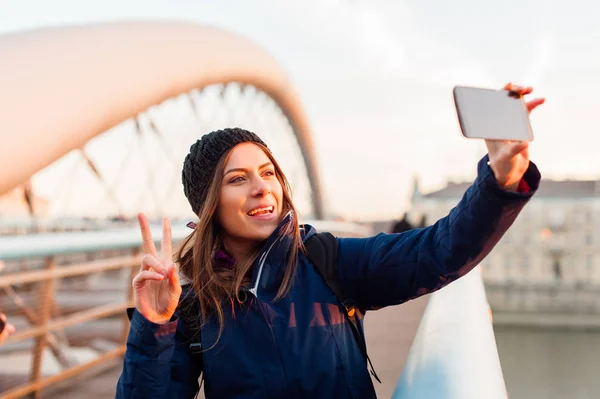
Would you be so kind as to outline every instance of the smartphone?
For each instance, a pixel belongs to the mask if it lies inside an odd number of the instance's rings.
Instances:
[[[534,137],[531,127],[527,107],[522,97],[515,93],[507,90],[498,90],[464,86],[456,86],[453,90],[454,101],[461,130],[464,137],[469,138],[499,140],[532,141]]]

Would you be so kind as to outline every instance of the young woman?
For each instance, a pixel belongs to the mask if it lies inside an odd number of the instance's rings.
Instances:
[[[312,226],[299,226],[287,180],[266,145],[256,134],[240,129],[225,129],[205,135],[192,146],[183,166],[184,191],[199,222],[173,258],[169,221],[165,219],[163,225],[162,256],[156,252],[145,216],[139,215],[145,253],[139,274],[133,280],[135,308],[128,310],[131,323],[122,373],[117,388],[117,398],[191,398],[198,393],[201,372],[207,398],[372,398],[375,393],[364,354],[355,335],[356,327],[361,331],[364,312],[398,304],[439,289],[469,272],[486,256],[513,222],[538,187],[540,175],[528,157],[528,143],[486,141],[489,153],[479,162],[477,179],[451,213],[430,227],[412,230],[399,234],[382,234],[367,238],[337,238],[337,270],[334,279],[344,295],[353,298],[355,307],[350,316],[344,315],[333,291],[308,258],[304,245],[316,232]],[[530,94],[531,88],[507,87],[521,94]],[[528,102],[530,110],[542,103],[541,99]]]

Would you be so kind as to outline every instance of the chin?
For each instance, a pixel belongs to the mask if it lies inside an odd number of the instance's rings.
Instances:
[[[263,241],[269,238],[276,229],[279,223],[275,219],[271,222],[265,223],[250,223],[246,224],[245,228],[239,231],[244,231],[243,236],[247,239],[255,241]]]
[[[251,234],[253,240],[259,241],[263,241],[269,238],[271,235],[275,230],[277,226],[278,225],[275,225],[271,226],[262,226],[258,228],[257,227],[251,228],[251,229],[250,236]]]
[[[251,219],[247,216],[244,215],[243,220],[239,220],[234,227],[233,224],[228,230],[230,231],[232,236],[242,240],[257,242],[265,241],[270,237],[277,228],[281,221],[282,217],[281,213],[277,211],[277,214],[269,220]]]

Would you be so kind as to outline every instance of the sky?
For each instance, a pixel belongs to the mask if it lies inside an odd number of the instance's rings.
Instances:
[[[500,89],[507,81],[534,86],[534,95],[546,97],[548,101],[530,116],[535,138],[531,145],[531,157],[546,178],[600,178],[599,138],[600,48],[600,3],[579,1],[508,0],[501,2],[422,0],[307,0],[301,1],[263,0],[125,1],[0,0],[0,34],[49,26],[131,20],[178,20],[212,25],[238,33],[261,45],[284,67],[300,96],[314,133],[323,185],[329,205],[340,215],[353,219],[379,219],[398,216],[407,208],[414,176],[418,176],[421,189],[427,191],[438,189],[448,181],[473,180],[477,161],[486,152],[482,141],[465,139],[460,133],[452,98],[452,86],[471,85]]]

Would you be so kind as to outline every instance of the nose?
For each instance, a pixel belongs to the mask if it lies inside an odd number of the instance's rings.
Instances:
[[[263,179],[262,178],[258,178],[255,183],[253,187],[252,196],[255,197],[264,197],[269,194],[271,193],[271,188],[269,183]]]

